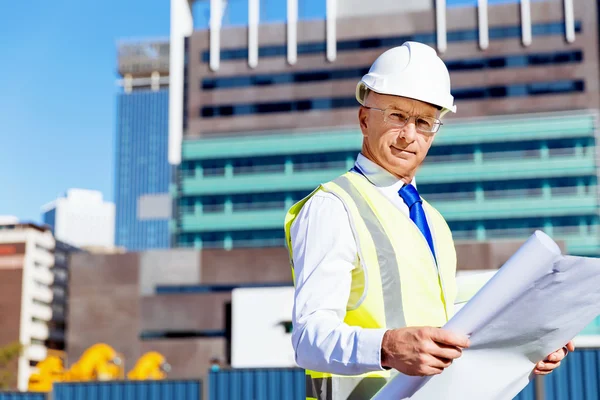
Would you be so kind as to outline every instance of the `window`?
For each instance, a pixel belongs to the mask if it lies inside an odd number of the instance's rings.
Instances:
[[[143,340],[177,339],[194,338],[219,337],[226,337],[226,330],[205,330],[203,331],[142,331],[140,334],[140,339]]]
[[[345,168],[348,159],[353,159],[357,156],[353,153],[345,152],[335,152],[337,153],[305,154],[295,155],[291,157],[294,167],[294,171],[300,172],[301,171],[316,170],[339,169]]]
[[[58,282],[62,283],[66,283],[68,279],[68,272],[65,270],[56,268],[51,271],[54,273],[55,281]]]
[[[266,230],[236,231],[231,233],[234,248],[235,247],[252,247],[275,246],[283,246],[285,239],[285,233],[283,229],[268,229]]]
[[[196,168],[196,162],[194,161],[184,161],[180,164],[179,169],[182,176],[183,177],[193,177],[195,176]]]
[[[584,192],[589,194],[593,192],[598,179],[594,176],[583,176],[581,177],[568,177],[545,179],[530,179],[495,181],[473,182],[457,182],[445,184],[418,184],[419,191],[426,199],[432,201],[467,200],[474,200],[474,196],[478,186],[483,192],[484,200],[511,198],[540,197],[543,195],[543,186],[549,186],[552,195],[565,195],[578,193],[577,186],[584,186]]]
[[[285,157],[279,156],[273,157],[263,157],[241,158],[232,160],[233,171],[234,175],[239,175],[259,173],[271,173],[284,172],[285,168]]]
[[[65,310],[64,305],[58,304],[53,304],[51,308],[53,313],[64,314]]]
[[[202,241],[203,246],[209,248],[221,248],[224,246],[225,234],[224,232],[205,232],[198,235],[193,238],[199,237]]]
[[[261,103],[212,106],[205,106],[201,108],[200,115],[205,118],[220,117],[226,117],[236,115],[263,114],[326,109],[334,109],[354,107],[358,104],[353,96],[346,98],[327,98]],[[455,89],[452,93],[457,100],[473,100],[477,99],[543,95],[576,92],[582,92],[586,89],[583,79],[573,81],[539,82],[527,84],[517,84],[513,85]],[[217,168],[215,174],[224,174],[224,170]]]
[[[223,176],[225,173],[225,167],[226,163],[225,160],[202,160],[203,176]]]
[[[466,192],[475,191],[477,184],[476,182],[461,182],[451,183],[429,184],[420,184],[417,182],[419,192],[424,195],[434,193],[462,192]]]
[[[590,225],[597,224],[600,222],[598,216],[572,216],[544,218],[525,218],[503,219],[476,221],[450,221],[449,225],[452,231],[460,231],[477,230],[477,225],[481,224],[484,228],[488,237],[507,237],[511,235],[529,235],[533,230],[543,228],[544,225],[550,224],[554,227],[577,227],[582,221]]]
[[[66,264],[67,259],[67,255],[65,253],[59,252],[55,252],[54,257],[55,255],[55,265],[62,265]]]
[[[577,147],[579,145],[583,147],[590,147],[595,145],[595,141],[594,137],[588,136],[589,137],[571,138],[567,138],[547,140],[546,142],[549,149]]]
[[[550,82],[534,83],[527,85],[529,95],[540,95],[558,93],[578,92],[582,92],[586,89],[584,83],[581,79],[576,81],[564,81]]]
[[[341,40],[337,41],[337,48],[340,52],[364,49],[387,48],[401,45],[406,41],[416,41],[433,45],[435,41],[435,33],[417,33],[412,35]],[[564,34],[565,30],[564,23],[561,21],[557,22],[539,23],[532,24],[532,36],[546,36]],[[520,25],[489,27],[489,40],[498,40],[510,38],[521,38],[521,29]],[[478,31],[474,29],[447,31],[447,42],[475,41],[478,39]],[[298,43],[297,55],[325,53],[327,45],[323,42],[311,42],[307,43]],[[286,45],[259,46],[259,57],[284,57],[287,53]],[[222,61],[246,59],[248,55],[248,48],[239,48],[221,50],[220,57]],[[210,53],[206,49],[201,56],[201,62],[209,63]],[[582,30],[581,21],[575,21],[575,32],[579,34]]]
[[[194,239],[195,235],[190,233],[181,233],[183,234],[178,234],[176,240],[177,244],[181,247],[192,247],[194,243]]]
[[[239,247],[259,247],[284,246],[285,242],[285,234],[283,229],[269,229],[265,230],[252,230],[246,231],[224,232],[189,233],[179,235],[178,242],[181,247],[193,247],[196,239],[201,239],[203,248],[224,248],[226,236],[231,237],[234,248]]]
[[[65,292],[64,288],[59,287],[57,286],[53,286],[52,289],[53,294],[57,297],[64,298],[66,293]]]
[[[202,213],[220,213],[224,212],[225,196],[206,196],[201,198],[202,206]]]
[[[239,211],[259,210],[280,209],[285,208],[285,201],[286,197],[285,193],[278,192],[280,193],[260,193],[236,195],[232,196],[232,207],[234,212]]]

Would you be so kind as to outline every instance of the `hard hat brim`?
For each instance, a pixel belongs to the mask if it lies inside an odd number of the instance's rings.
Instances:
[[[441,114],[442,116],[448,112],[456,113],[457,106],[452,103],[454,102],[442,104],[442,102],[424,98],[413,94],[406,93],[395,93],[387,92],[375,89],[370,85],[365,82],[364,78],[357,84],[355,96],[357,100],[360,104],[364,106],[365,97],[367,93],[367,89],[376,93],[384,95],[389,95],[408,98],[424,102],[440,108],[441,108],[442,112]]]

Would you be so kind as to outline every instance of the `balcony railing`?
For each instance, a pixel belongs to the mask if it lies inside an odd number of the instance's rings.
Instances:
[[[514,199],[538,199],[544,197],[544,189],[540,188],[525,188],[521,189],[497,190],[482,191],[481,201],[491,200]],[[476,192],[472,191],[464,192],[430,193],[422,195],[426,200],[432,203],[451,202],[462,202],[477,201]],[[550,187],[548,195],[552,198],[581,195],[595,195],[597,192],[597,185],[586,185],[588,186]],[[274,210],[285,209],[286,205],[285,201],[270,201],[266,202],[240,203],[232,203],[232,212],[250,211],[257,210]],[[219,204],[207,204],[202,207],[202,214],[225,213],[225,203]],[[192,215],[196,212],[196,207],[192,205],[179,206],[179,216]]]

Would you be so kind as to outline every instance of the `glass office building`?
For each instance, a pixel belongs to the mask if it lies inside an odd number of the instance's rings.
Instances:
[[[159,42],[135,43],[123,43],[119,47],[119,73],[123,78],[120,82],[122,90],[117,95],[117,117],[115,159],[115,202],[116,208],[115,245],[134,251],[169,247],[170,241],[169,231],[170,203],[169,187],[171,180],[172,170],[168,160],[168,63],[169,47],[168,43]]]

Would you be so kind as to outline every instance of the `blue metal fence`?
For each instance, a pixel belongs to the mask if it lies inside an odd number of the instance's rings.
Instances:
[[[209,373],[209,400],[239,400],[250,398],[265,400],[277,399],[286,400],[305,400],[304,370],[300,369],[232,369]],[[535,381],[532,381],[514,400],[536,400],[540,399],[551,400],[600,400],[600,349],[581,349],[570,354],[558,370],[547,376],[538,378],[544,393],[537,393]]]
[[[52,396],[52,400],[201,400],[201,381],[197,380],[184,380],[180,381],[135,381],[101,382],[61,383],[54,384]]]
[[[54,389],[51,397],[43,393],[0,392],[0,400],[78,400],[202,400],[202,382],[197,380],[166,381],[137,381],[58,383],[54,385]],[[272,400],[305,400],[305,383],[304,370],[296,368],[284,369],[226,369],[218,371],[211,371],[208,376],[208,386],[209,400],[242,400],[249,399]],[[545,393],[537,393],[536,382],[531,382],[514,400],[596,400],[600,399],[600,349],[581,349],[570,354],[558,370],[548,376],[542,377],[537,386]]]
[[[239,369],[223,370],[216,372],[210,372],[208,377],[209,393],[209,400],[242,400],[249,399],[272,400],[305,400],[305,374],[303,369]]]
[[[538,399],[553,400],[596,400],[600,399],[600,349],[582,349],[571,353],[556,371],[549,375],[541,378],[542,382],[543,393],[538,394],[535,386],[535,382],[531,382],[514,400],[534,400]]]
[[[0,392],[0,400],[46,400],[47,398],[46,393],[22,392]]]
[[[521,391],[513,400],[537,400],[536,397],[536,391],[535,382],[531,382],[528,386]]]
[[[584,349],[575,351],[568,356],[559,369],[552,374],[544,378],[545,400],[560,400],[564,399],[575,400],[595,400],[600,399],[600,349]]]

